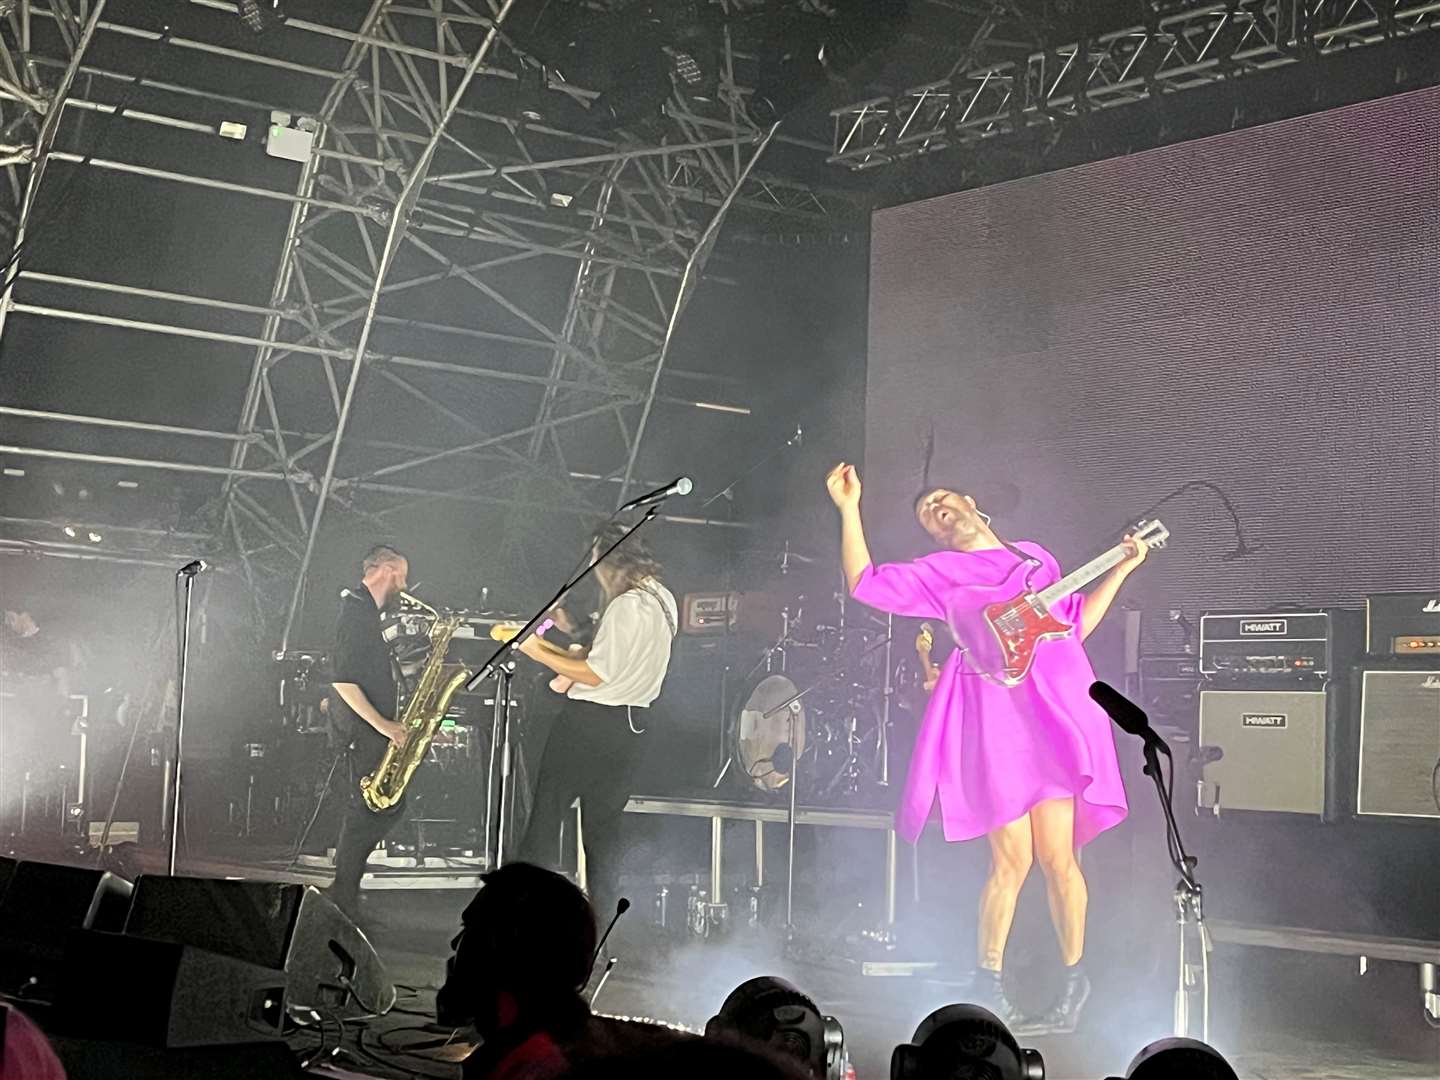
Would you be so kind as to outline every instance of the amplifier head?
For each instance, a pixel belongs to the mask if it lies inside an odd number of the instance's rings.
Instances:
[[[1440,590],[1370,594],[1366,600],[1366,652],[1376,656],[1394,656],[1417,652],[1440,651],[1440,598]],[[1416,638],[1422,643],[1418,647],[1408,642]],[[1426,648],[1426,641],[1435,648]]]

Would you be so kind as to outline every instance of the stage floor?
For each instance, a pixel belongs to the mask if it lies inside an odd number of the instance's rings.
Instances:
[[[1440,1073],[1440,1033],[1424,1029],[1413,967],[1374,965],[1363,983],[1349,965],[1332,958],[1243,950],[1216,963],[1212,1041],[1227,1053],[1243,1080],[1434,1080]],[[888,1076],[890,1052],[932,1008],[964,998],[963,988],[931,979],[863,977],[832,968],[787,961],[776,939],[737,932],[726,938],[660,948],[637,921],[613,950],[621,957],[597,1004],[601,1012],[651,1018],[699,1029],[732,987],[752,975],[776,973],[807,991],[843,1022],[858,1080]],[[1123,1074],[1131,1057],[1146,1043],[1167,1034],[1170,998],[1139,1002],[1105,980],[1100,956],[1089,960],[1098,989],[1078,1035],[1028,1040],[1045,1055],[1049,1080],[1094,1080]],[[365,920],[396,981],[417,988],[434,987],[442,977],[447,946],[467,897],[459,892],[374,894],[365,897]],[[1327,1005],[1343,995],[1383,996],[1391,1005],[1395,1023],[1382,1031],[1357,1012],[1353,1025],[1335,1024]],[[418,1016],[389,1017],[374,1027],[392,1045],[435,1041],[434,1033],[409,1029],[424,1023]],[[433,1001],[433,991],[402,997],[404,1007],[424,1012]],[[452,1066],[409,1059],[429,1072],[444,1076]],[[647,914],[647,904],[638,900],[628,919]],[[1225,984],[1244,980],[1246,993],[1232,993]],[[1276,985],[1288,988],[1288,1001],[1276,1003]],[[1257,970],[1279,959],[1281,970]]]
[[[1415,965],[1373,961],[1363,976],[1353,958],[1221,945],[1212,958],[1212,1042],[1226,1054],[1244,1080],[1432,1080],[1440,1076],[1440,1032],[1425,1027]],[[865,977],[835,958],[846,952],[840,939],[815,934],[817,919],[797,903],[805,959],[788,957],[780,932],[733,927],[721,937],[664,936],[649,924],[654,905],[651,887],[631,884],[632,906],[611,949],[620,959],[597,1004],[606,1013],[654,1019],[699,1030],[733,986],[758,974],[782,975],[842,1021],[859,1080],[888,1076],[890,1053],[933,1008],[968,998],[965,983],[933,976]],[[369,888],[362,895],[362,923],[402,992],[397,1012],[349,1033],[347,1044],[368,1050],[340,1061],[365,1076],[457,1076],[461,1047],[434,1050],[450,1033],[429,1029],[434,996],[462,910],[474,893],[467,879],[479,868],[429,866],[424,873],[451,875],[455,880],[422,882],[413,867],[395,867],[396,887]],[[1152,949],[1150,962],[1137,966],[1125,950],[1140,951],[1134,930],[1118,939],[1113,931],[1092,941],[1086,962],[1096,989],[1078,1035],[1025,1040],[1043,1053],[1051,1080],[1094,1080],[1122,1074],[1141,1046],[1169,1034],[1174,974],[1171,948]],[[248,861],[236,857],[188,860],[186,873],[328,883],[329,871],[304,865],[286,873],[284,859]],[[900,921],[901,955],[947,963],[936,938],[935,908],[945,918],[949,902],[936,898],[927,930]],[[1013,966],[1023,1004],[1042,1004],[1048,988],[1046,969]],[[163,854],[137,851],[131,871],[159,871]],[[1028,931],[1032,954],[1054,952],[1033,918]],[[969,937],[969,915],[956,909],[954,936]],[[684,908],[683,890],[672,890],[672,907]],[[315,1038],[301,1035],[293,1045],[309,1050]],[[424,1045],[419,1055],[391,1052]]]

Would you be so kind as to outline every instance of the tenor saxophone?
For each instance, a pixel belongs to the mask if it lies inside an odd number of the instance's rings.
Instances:
[[[360,780],[362,796],[369,809],[378,813],[392,808],[402,799],[413,775],[423,761],[444,719],[451,700],[470,674],[463,666],[444,663],[449,644],[462,619],[457,615],[444,615],[408,594],[401,595],[431,613],[433,620],[428,634],[430,648],[413,693],[407,700],[399,721],[410,735],[402,748],[391,742],[375,771]]]

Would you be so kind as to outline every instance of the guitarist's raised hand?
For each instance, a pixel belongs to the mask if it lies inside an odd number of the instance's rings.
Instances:
[[[854,466],[841,462],[830,471],[826,479],[827,490],[836,507],[842,511],[858,507],[861,495],[861,482],[858,472]]]
[[[1128,553],[1127,557],[1116,566],[1114,569],[1125,576],[1137,569],[1145,560],[1150,546],[1145,539],[1131,535],[1126,535],[1123,541]]]

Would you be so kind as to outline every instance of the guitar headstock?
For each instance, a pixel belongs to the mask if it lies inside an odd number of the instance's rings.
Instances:
[[[1150,549],[1159,549],[1164,547],[1170,536],[1168,528],[1158,519],[1140,521],[1131,531],[1131,535],[1145,541]]]
[[[927,661],[934,647],[934,630],[931,624],[927,622],[922,624],[921,629],[916,637],[915,646],[918,654]]]

